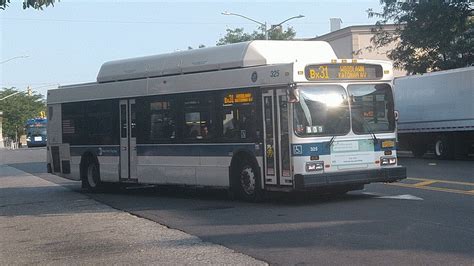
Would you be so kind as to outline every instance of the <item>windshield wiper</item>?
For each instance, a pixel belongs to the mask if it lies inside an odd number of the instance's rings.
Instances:
[[[374,144],[379,142],[378,141],[378,140],[369,123],[363,118],[362,117],[363,124],[368,132],[370,135],[371,133],[372,138],[374,142]]]
[[[331,139],[330,140],[327,145],[328,148],[330,149],[331,146],[335,140],[335,139],[337,135],[332,135]],[[336,128],[335,132],[338,132],[341,125],[341,122],[345,121],[341,119],[338,123]],[[346,117],[349,121],[350,117],[348,113],[347,114],[346,112]]]
[[[327,148],[331,149],[330,148],[334,141],[336,137],[336,135],[333,135],[327,145]]]

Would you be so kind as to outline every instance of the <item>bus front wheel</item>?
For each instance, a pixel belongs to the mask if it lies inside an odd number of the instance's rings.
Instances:
[[[237,174],[238,179],[236,183],[237,183],[239,189],[238,190],[240,198],[246,201],[255,202],[261,201],[262,197],[262,194],[258,169],[255,164],[245,159],[240,162]]]

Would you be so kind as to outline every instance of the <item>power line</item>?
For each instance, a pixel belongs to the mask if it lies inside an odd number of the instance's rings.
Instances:
[[[32,89],[36,89],[52,87],[61,85],[58,83],[10,83],[8,84],[4,84],[0,85],[2,88],[15,87],[15,88],[27,86],[33,86]],[[63,82],[66,83],[70,83],[68,82]],[[75,83],[79,83],[81,82],[77,82]],[[38,85],[40,86],[37,86]]]
[[[2,20],[21,21],[49,22],[60,22],[83,23],[101,23],[108,24],[106,23],[129,24],[161,24],[172,25],[170,24],[183,25],[195,24],[204,25],[243,25],[241,24],[249,25],[253,25],[253,23],[247,23],[243,22],[239,23],[219,22],[207,22],[185,21],[137,21],[115,20],[86,20],[64,19],[45,19],[23,18],[10,18],[2,18]],[[290,23],[296,25],[308,25],[329,24],[329,21],[321,22],[315,22],[308,21],[304,22]],[[348,21],[344,24],[366,24],[370,21]]]
[[[21,18],[4,18],[3,20],[26,21],[32,21],[55,22],[62,22],[85,23],[109,23],[132,24],[187,24],[196,24],[215,25],[228,24],[228,23],[221,22],[223,23],[211,22],[201,22],[191,21],[187,22],[169,21],[135,21],[113,20],[85,20],[63,19],[43,19]],[[247,23],[250,24],[252,23]]]

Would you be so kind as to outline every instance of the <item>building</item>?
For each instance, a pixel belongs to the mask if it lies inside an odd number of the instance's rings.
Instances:
[[[356,26],[351,26],[333,31],[324,35],[309,39],[307,40],[322,41],[326,41],[332,46],[338,58],[359,59],[368,59],[389,60],[386,55],[386,52],[394,48],[396,44],[392,43],[382,48],[374,50],[368,48],[372,45],[370,40],[373,36],[372,29],[376,26],[372,25],[358,25]],[[406,71],[398,69],[394,69],[394,73],[395,77],[404,76],[406,75]],[[395,25],[385,25],[384,29],[390,32],[394,32],[396,27]],[[331,29],[337,29],[338,27],[334,27],[331,22]]]

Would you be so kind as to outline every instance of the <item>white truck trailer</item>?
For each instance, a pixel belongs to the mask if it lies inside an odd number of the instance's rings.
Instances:
[[[456,69],[403,77],[395,79],[394,93],[395,97],[395,108],[399,111],[398,128],[398,140],[401,148],[411,150],[416,157],[421,157],[429,150],[433,150],[436,157],[442,159],[451,159],[458,155],[467,155],[473,150],[474,142],[474,66]]]

